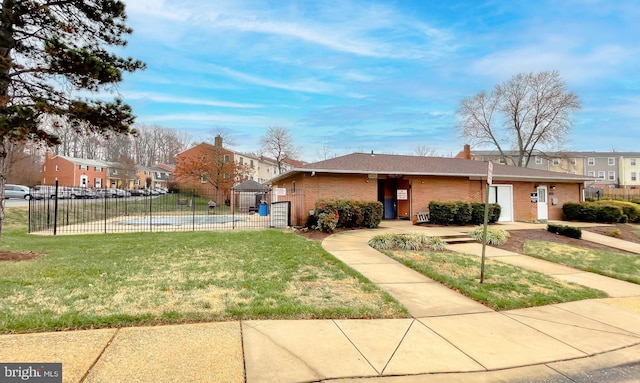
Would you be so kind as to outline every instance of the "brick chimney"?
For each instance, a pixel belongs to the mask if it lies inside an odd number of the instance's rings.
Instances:
[[[219,135],[217,135],[214,140],[214,146],[218,148],[221,148],[222,146],[222,141],[223,141],[221,136]]]
[[[461,151],[454,157],[460,159],[464,159],[471,160],[472,158],[469,144],[465,144],[464,147],[463,151]]]
[[[48,150],[47,150],[45,154],[45,163],[46,163],[52,159],[52,152]]]

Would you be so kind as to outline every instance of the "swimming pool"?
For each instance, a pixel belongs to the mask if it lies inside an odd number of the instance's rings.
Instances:
[[[132,218],[121,221],[118,223],[125,225],[167,225],[171,226],[192,225],[221,224],[235,222],[246,221],[246,218],[218,215],[213,215],[209,216],[157,216]]]

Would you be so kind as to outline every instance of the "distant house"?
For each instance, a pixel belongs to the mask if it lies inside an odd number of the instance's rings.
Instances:
[[[172,172],[166,170],[166,168],[158,166],[153,167],[137,166],[136,169],[137,173],[135,182],[134,183],[134,188],[138,189],[147,188],[167,188],[172,176]]]
[[[51,152],[47,151],[45,155],[45,161],[43,165],[43,185],[53,185],[57,181],[62,186],[72,186],[94,188],[99,188],[108,187],[109,175],[108,173],[110,165],[108,162],[64,156],[53,156]]]
[[[171,172],[165,169],[157,167],[140,167],[133,164],[127,164],[57,155],[53,156],[51,152],[46,152],[43,167],[42,185],[53,185],[57,180],[60,186],[67,186],[93,188],[121,188],[128,189],[139,188],[145,185],[146,179],[150,177],[152,182],[152,187],[166,187],[171,177]]]
[[[453,201],[482,202],[485,197],[488,168],[488,163],[466,159],[359,153],[347,155],[297,167],[272,179],[271,183],[273,187],[285,188],[288,196],[303,204],[302,208],[296,208],[300,216],[291,219],[298,224],[303,224],[308,217],[308,211],[313,211],[316,201],[323,199],[349,199],[383,202],[385,219],[409,219],[418,212],[427,211],[430,201]],[[563,203],[582,201],[584,182],[590,178],[584,176],[496,164],[493,168],[493,182],[489,189],[491,202],[500,204],[502,208],[500,221],[521,221],[541,219],[561,219]]]

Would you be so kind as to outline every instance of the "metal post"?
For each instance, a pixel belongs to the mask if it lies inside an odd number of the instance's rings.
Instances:
[[[58,190],[59,182],[57,179],[55,182],[55,192],[54,211],[54,220],[53,235],[55,236],[57,233],[57,225],[58,205]]]
[[[480,283],[482,284],[484,281],[485,257],[487,238],[488,214],[489,216],[489,189],[490,185],[486,183],[486,191],[484,213],[483,234],[482,239],[483,237],[482,247],[481,266]]]

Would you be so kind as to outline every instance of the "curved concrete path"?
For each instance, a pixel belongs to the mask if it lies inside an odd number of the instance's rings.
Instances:
[[[622,308],[612,299],[583,301],[503,312],[495,312],[387,258],[366,245],[371,236],[386,232],[425,232],[430,235],[447,235],[459,230],[455,228],[424,228],[401,222],[384,222],[380,229],[345,232],[328,237],[323,243],[324,248],[375,282],[409,308],[412,318],[380,320],[266,320],[63,332],[53,333],[0,336],[0,362],[63,362],[63,382],[302,382],[338,380],[342,382],[368,381],[381,382],[586,382],[603,381],[632,382],[640,376],[640,312]],[[540,267],[520,257],[519,264]],[[640,299],[632,294],[621,294],[631,300]],[[513,257],[518,255],[497,255],[490,252],[490,256]],[[633,285],[622,290],[633,292]]]

